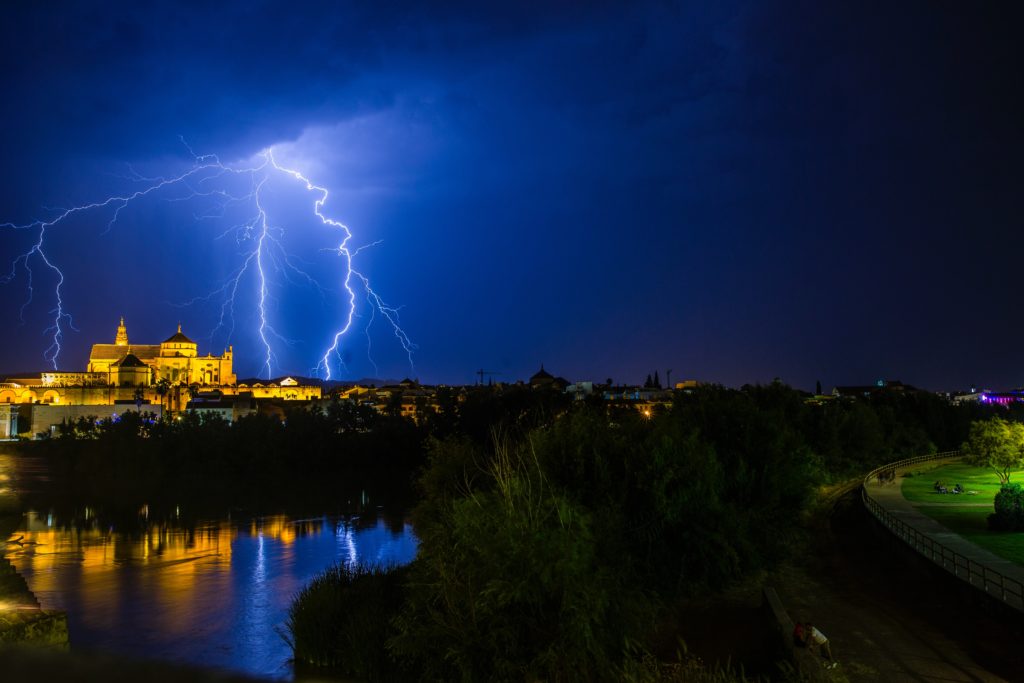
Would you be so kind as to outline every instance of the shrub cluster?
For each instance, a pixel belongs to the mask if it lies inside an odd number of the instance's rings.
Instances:
[[[986,518],[990,529],[1000,531],[1024,531],[1024,490],[1020,484],[1004,484],[996,495],[994,501],[994,512]]]
[[[297,669],[305,666],[330,669],[343,675],[361,680],[400,680],[402,673],[380,645],[393,636],[392,622],[402,603],[403,569],[394,567],[375,567],[351,566],[339,564],[320,574],[300,592],[291,606],[286,624],[286,638],[291,645]]]

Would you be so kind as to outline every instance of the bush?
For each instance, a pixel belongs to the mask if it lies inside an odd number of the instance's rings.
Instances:
[[[401,604],[405,569],[392,567],[373,567],[336,565],[324,571],[300,592],[290,608],[286,628],[297,668],[308,666],[328,669],[343,675],[371,681],[394,680],[400,678],[396,665],[387,655],[385,645],[391,634],[391,622]]]
[[[1011,531],[1024,530],[1024,492],[1020,484],[1007,484],[1002,487],[995,497],[994,502],[995,512],[988,517],[988,525],[990,529],[1000,531]]]
[[[501,444],[489,471],[489,490],[476,490],[447,504],[444,516],[431,528],[424,529],[419,555],[411,567],[408,601],[397,623],[399,633],[390,644],[395,654],[408,660],[425,680],[503,680],[588,681],[611,679],[625,639],[634,632],[627,613],[644,609],[634,586],[598,561],[592,516],[581,506],[553,489],[533,458],[528,443],[513,447]]]

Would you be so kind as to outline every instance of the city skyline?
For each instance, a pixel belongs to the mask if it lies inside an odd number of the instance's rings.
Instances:
[[[0,53],[9,76],[0,115],[8,134],[0,170],[0,224],[23,225],[185,172],[207,155],[240,169],[273,147],[282,165],[330,192],[323,214],[352,228],[355,256],[415,347],[412,360],[381,317],[365,336],[370,310],[361,294],[354,328],[344,339],[341,378],[417,376],[427,383],[473,383],[478,368],[525,380],[542,364],[566,378],[636,382],[654,370],[733,386],[781,379],[799,388],[867,383],[885,377],[936,390],[1024,386],[1014,305],[1016,256],[1022,237],[1019,213],[1022,102],[1012,8],[921,4],[882,8],[731,4],[705,8],[650,4],[546,8],[332,10],[318,4],[247,15],[231,5],[207,12],[126,6],[104,13],[83,5],[3,8]],[[228,281],[252,243],[229,231],[247,218],[214,202],[171,193],[123,208],[114,225],[102,210],[74,219],[48,235],[52,259],[68,276],[67,300],[78,331],[65,329],[62,369],[84,368],[90,342],[106,338],[121,314],[141,338],[160,339],[180,320],[207,352],[234,343],[239,376],[311,375],[346,310],[333,243],[316,230],[315,193],[281,175],[267,181],[268,203],[297,270],[314,274],[322,292],[296,276],[271,292],[278,362],[266,373],[251,301],[242,301],[233,335],[218,327],[219,301],[196,302]],[[26,308],[27,274],[15,263],[38,236],[7,226],[0,234],[5,329],[0,367],[9,372],[45,369],[53,276],[36,263],[33,306]]]

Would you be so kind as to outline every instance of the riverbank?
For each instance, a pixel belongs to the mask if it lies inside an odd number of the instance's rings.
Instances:
[[[67,648],[69,643],[67,616],[63,611],[43,610],[23,578],[5,557],[8,546],[17,545],[18,540],[8,541],[9,534],[19,527],[20,514],[16,512],[16,502],[14,492],[5,486],[0,493],[0,644],[28,644],[53,648]],[[10,474],[0,471],[1,483],[10,482]]]
[[[38,683],[42,681],[60,681],[64,683],[92,683],[96,681],[107,683],[179,683],[183,681],[195,683],[265,683],[265,679],[252,678],[248,676],[160,662],[148,662],[94,653],[70,652],[55,652],[38,648],[0,646],[0,668],[3,672],[3,683]]]

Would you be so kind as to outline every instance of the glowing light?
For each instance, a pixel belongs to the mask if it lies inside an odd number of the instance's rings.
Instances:
[[[37,612],[41,610],[38,606],[26,604],[0,601],[0,611],[30,611]]]
[[[65,275],[46,248],[47,231],[75,215],[92,211],[111,211],[103,233],[109,232],[117,222],[122,210],[131,204],[159,194],[173,193],[168,201],[182,201],[203,197],[220,201],[222,210],[229,205],[251,203],[253,213],[250,220],[225,232],[237,231],[239,242],[248,242],[252,247],[240,256],[240,264],[225,281],[208,293],[180,304],[186,306],[220,297],[220,316],[209,337],[226,328],[229,344],[234,333],[236,299],[244,277],[253,271],[256,281],[256,313],[259,319],[256,333],[263,347],[262,373],[272,378],[276,363],[275,342],[291,344],[295,341],[285,337],[272,325],[268,310],[270,272],[268,266],[315,286],[322,296],[327,292],[313,277],[296,266],[279,238],[281,228],[272,226],[263,199],[263,189],[273,173],[292,178],[316,196],[312,204],[313,213],[324,225],[337,230],[341,236],[337,246],[329,249],[342,259],[341,279],[347,309],[339,328],[328,337],[325,350],[317,360],[313,373],[332,379],[332,360],[336,367],[344,367],[341,351],[342,340],[352,327],[357,305],[356,285],[364,291],[371,312],[365,330],[369,341],[369,329],[378,315],[387,322],[406,355],[414,374],[413,353],[417,348],[400,324],[399,307],[388,304],[373,288],[367,276],[355,269],[353,259],[363,247],[353,249],[348,246],[353,234],[346,225],[323,212],[330,195],[325,187],[315,184],[298,170],[279,165],[271,147],[256,155],[256,162],[248,165],[226,165],[215,155],[198,155],[182,140],[194,160],[192,166],[184,172],[171,177],[145,177],[133,171],[130,180],[146,184],[141,189],[63,210],[50,220],[38,220],[23,224],[0,223],[0,228],[15,231],[37,231],[37,239],[29,249],[15,257],[7,274],[0,278],[0,284],[9,284],[23,272],[27,282],[27,296],[21,307],[20,316],[23,323],[25,310],[36,302],[34,267],[50,269],[56,279],[53,293],[52,324],[43,331],[52,339],[43,355],[56,371],[66,329],[77,330],[63,296]],[[230,191],[232,179],[249,180],[251,191],[238,195]]]

